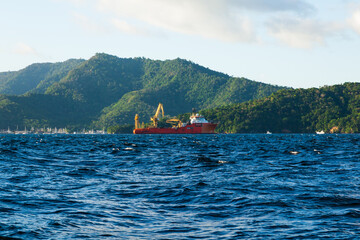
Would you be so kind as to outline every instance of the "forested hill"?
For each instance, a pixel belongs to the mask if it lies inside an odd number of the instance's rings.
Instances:
[[[64,62],[56,63],[39,63],[33,64],[19,71],[7,72],[0,73],[0,94],[7,94],[20,95],[30,91],[38,93],[44,93],[48,87],[54,83],[59,81],[68,74],[68,72],[80,65],[80,64],[86,60],[78,59],[71,59]]]
[[[20,128],[26,125],[58,127],[94,127],[101,128],[119,124],[133,123],[135,113],[140,114],[140,121],[148,122],[149,118],[153,114],[159,102],[164,104],[166,114],[175,115],[191,111],[192,108],[207,109],[233,103],[238,103],[267,96],[283,88],[242,78],[234,78],[222,73],[216,72],[189,61],[178,59],[162,61],[142,58],[120,58],[106,54],[98,54],[86,61],[82,60],[70,60],[63,63],[53,64],[35,64],[17,72],[0,73],[0,93],[8,94],[0,97],[0,128],[19,126]]]
[[[268,131],[275,133],[314,133],[322,130],[328,133],[356,133],[360,132],[360,83],[348,83],[341,85],[328,86],[319,89],[315,88],[309,89],[293,89],[281,90],[271,95],[260,100],[251,101],[239,104],[235,104],[203,111],[207,118],[211,119],[219,123],[217,130],[220,132],[239,133],[264,133]]]

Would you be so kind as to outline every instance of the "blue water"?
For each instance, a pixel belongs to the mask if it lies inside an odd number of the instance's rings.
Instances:
[[[265,135],[45,135],[0,135],[0,236],[18,239],[310,239],[360,239],[360,135]]]

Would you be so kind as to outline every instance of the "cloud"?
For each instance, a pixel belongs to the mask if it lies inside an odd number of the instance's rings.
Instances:
[[[193,0],[60,0],[63,1],[96,3],[97,10],[101,11],[102,16],[107,15],[111,25],[121,32],[133,35],[148,36],[166,31],[228,42],[240,42],[255,43],[264,42],[258,38],[266,36],[256,34],[263,32],[264,27],[268,30],[267,33],[281,42],[289,46],[299,48],[310,48],[325,44],[328,38],[338,34],[343,28],[331,22],[318,21],[309,16],[319,11],[307,0]],[[98,32],[104,29],[99,22],[80,14],[74,14],[77,23],[89,31]],[[360,34],[360,10],[353,14],[351,24]]]
[[[126,33],[134,35],[149,35],[147,31],[144,29],[128,22],[124,20],[120,20],[115,18],[111,21],[113,25],[114,26],[119,30]]]
[[[302,15],[313,13],[315,10],[315,8],[304,0],[231,0],[231,4],[240,8],[245,9],[256,11],[275,12],[295,12]]]
[[[354,31],[356,31],[359,35],[360,33],[360,7],[359,7],[354,11],[353,12],[351,17],[348,21],[348,22]]]
[[[130,19],[144,23],[148,26],[164,29],[179,33],[198,36],[232,42],[250,42],[255,40],[255,36],[251,22],[248,18],[237,13],[234,8],[232,0],[175,0],[98,0],[99,9],[116,14],[118,20],[121,24],[120,28],[124,30],[131,28],[124,24],[124,19]]]
[[[16,54],[25,55],[37,55],[37,53],[35,49],[26,44],[22,42],[18,42],[20,43],[17,43],[14,49],[14,51]]]
[[[75,12],[73,12],[72,15],[76,23],[82,27],[84,29],[89,32],[97,33],[101,33],[105,32],[105,28],[99,24],[96,23],[92,20],[86,16],[82,14]]]
[[[280,18],[273,19],[267,23],[268,32],[269,32],[271,36],[292,47],[299,48],[311,48],[317,45],[324,45],[327,38],[339,34],[342,30],[342,26],[332,23],[321,22],[311,19],[304,19],[296,18],[284,17]]]

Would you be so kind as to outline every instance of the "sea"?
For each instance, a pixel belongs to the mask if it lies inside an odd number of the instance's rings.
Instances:
[[[203,135],[44,135],[29,134],[18,135],[0,135],[0,239],[295,239],[360,239],[360,134],[355,134],[225,134]]]

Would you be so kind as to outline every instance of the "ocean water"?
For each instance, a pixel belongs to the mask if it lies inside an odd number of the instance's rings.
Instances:
[[[0,239],[360,239],[360,135],[280,135],[253,134],[220,135],[0,135]]]

